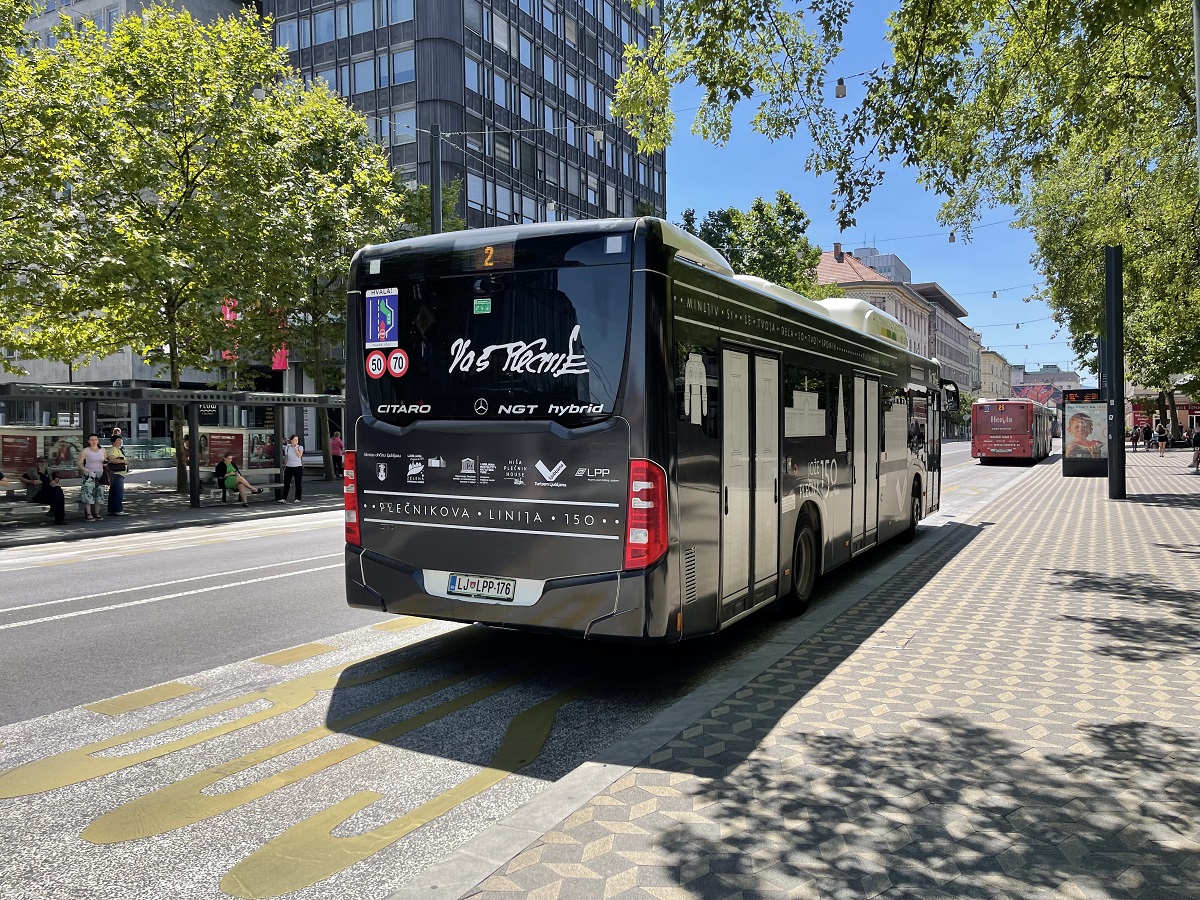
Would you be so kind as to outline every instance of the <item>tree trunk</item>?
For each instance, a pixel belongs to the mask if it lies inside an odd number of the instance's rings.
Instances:
[[[1179,440],[1182,436],[1182,431],[1179,420],[1179,414],[1175,397],[1174,389],[1173,388],[1167,392],[1167,400],[1170,412],[1170,420],[1169,431],[1171,440]]]
[[[321,442],[324,473],[324,480],[329,481],[335,479],[330,448],[330,429],[328,416],[324,408],[318,407],[316,411],[319,427],[319,433]],[[318,395],[324,394],[326,390],[326,383],[323,350],[318,342],[318,358],[313,369],[314,393]]]
[[[1157,403],[1159,414],[1159,422],[1165,425],[1168,420],[1167,416],[1166,395],[1166,391],[1160,390],[1160,391],[1157,397]]]
[[[187,464],[183,443],[184,411],[183,406],[173,405],[171,426],[174,445],[176,468],[176,492],[182,494],[190,493]],[[172,389],[179,389],[181,385],[181,375],[177,344],[177,326],[175,314],[175,304],[173,298],[167,301],[167,336],[169,343],[169,366],[171,385]]]

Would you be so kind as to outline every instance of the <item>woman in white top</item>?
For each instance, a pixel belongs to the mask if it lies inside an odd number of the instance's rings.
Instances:
[[[295,498],[293,502],[301,502],[302,496],[303,448],[300,444],[298,435],[292,434],[284,448],[284,478],[282,496],[279,502],[287,502],[290,484],[295,481]]]
[[[86,521],[98,521],[100,517],[100,508],[106,501],[106,491],[101,481],[107,462],[105,451],[99,447],[99,435],[90,433],[87,445],[81,452],[78,462],[78,467],[82,475],[81,494],[81,502],[85,505]]]

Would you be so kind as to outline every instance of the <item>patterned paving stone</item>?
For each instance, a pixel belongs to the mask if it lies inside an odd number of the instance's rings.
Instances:
[[[1109,501],[1105,479],[1063,479],[1057,466],[1043,467],[810,639],[703,715],[636,768],[468,894],[471,898],[530,897],[708,897],[1057,898],[1200,898],[1200,612],[1197,485],[1178,460],[1147,455],[1130,459],[1127,501]]]

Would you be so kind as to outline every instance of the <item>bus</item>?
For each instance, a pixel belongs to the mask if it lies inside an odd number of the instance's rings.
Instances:
[[[1048,407],[1033,400],[1017,398],[981,399],[972,404],[972,456],[979,459],[981,464],[987,464],[996,459],[1019,459],[1034,463],[1049,456],[1056,423],[1055,413]]]
[[[425,236],[361,249],[353,257],[348,280],[345,488],[345,569],[348,604],[377,611],[610,640],[666,642],[712,633],[773,602],[796,615],[807,605],[816,579],[889,538],[913,539],[918,521],[939,507],[941,398],[937,363],[910,353],[903,324],[864,301],[845,298],[816,302],[761,279],[736,274],[719,252],[662,219],[643,217],[518,225]]]

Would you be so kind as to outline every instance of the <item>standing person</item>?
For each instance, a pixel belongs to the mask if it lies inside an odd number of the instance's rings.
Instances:
[[[1195,429],[1191,437],[1191,445],[1194,450],[1191,465],[1193,469],[1193,474],[1200,474],[1200,420],[1195,424]]]
[[[46,457],[38,455],[33,466],[20,476],[22,483],[26,485],[28,502],[43,504],[49,504],[50,513],[54,516],[54,524],[59,525],[65,524],[65,495],[59,483],[57,474],[49,471]]]
[[[1150,448],[1150,444],[1152,431],[1149,422],[1143,426],[1142,432],[1143,434],[1143,443],[1144,449],[1149,450]]]
[[[85,521],[97,521],[101,518],[100,506],[106,502],[106,491],[102,481],[107,462],[105,451],[99,447],[99,434],[91,433],[87,439],[87,444],[81,452],[78,461],[78,465],[82,478],[80,498],[85,508]]]
[[[125,479],[128,472],[128,463],[123,451],[123,440],[119,429],[114,429],[114,433],[111,439],[111,444],[106,453],[110,481],[107,506],[109,515],[124,516],[129,515],[123,508],[123,502]]]
[[[295,481],[295,498],[293,502],[301,502],[302,496],[302,480],[304,447],[300,445],[298,435],[292,433],[284,447],[284,478],[282,496],[279,502],[287,502],[288,493],[291,482]]]
[[[1163,457],[1167,449],[1169,440],[1167,430],[1161,420],[1156,430],[1156,438],[1159,450],[1159,456]]]
[[[1131,448],[1132,452],[1136,452],[1141,436],[1141,427],[1134,425],[1131,431]]]
[[[335,431],[332,436],[329,444],[335,475],[339,478],[343,477],[343,467],[344,445],[340,431]]]

